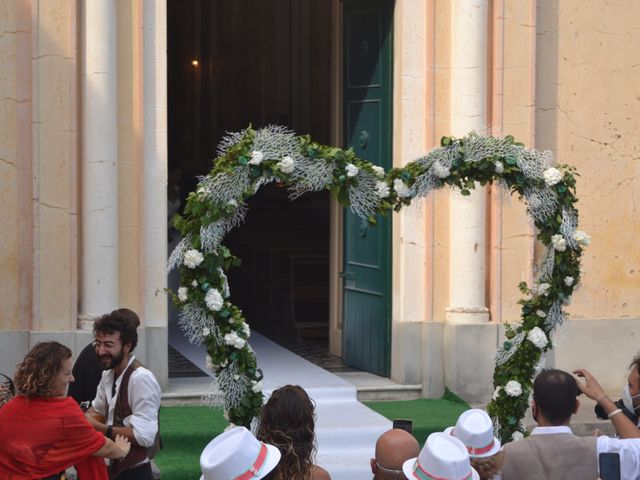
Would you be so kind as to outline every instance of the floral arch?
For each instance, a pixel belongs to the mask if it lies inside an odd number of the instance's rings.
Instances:
[[[537,230],[537,239],[547,248],[537,269],[535,285],[520,284],[521,323],[506,326],[506,340],[496,353],[493,397],[487,408],[494,421],[496,433],[506,442],[521,437],[524,431],[521,421],[527,408],[534,375],[541,368],[540,355],[551,348],[550,335],[564,320],[563,306],[569,303],[573,291],[580,278],[580,257],[590,238],[578,229],[578,213],[575,207],[575,170],[568,166],[553,167],[552,153],[528,149],[509,136],[501,138],[471,134],[463,138],[444,137],[439,147],[403,167],[387,171],[355,156],[354,151],[318,144],[308,136],[299,136],[278,125],[257,130],[250,128],[226,136],[219,146],[212,172],[200,178],[197,190],[189,194],[183,214],[173,220],[183,237],[170,256],[168,269],[180,268],[180,288],[171,295],[180,308],[179,323],[190,342],[206,344],[208,367],[215,373],[218,393],[210,394],[209,403],[222,406],[229,421],[234,424],[249,426],[263,403],[262,372],[258,369],[254,353],[247,342],[250,329],[240,309],[229,301],[229,287],[225,271],[240,261],[220,242],[230,230],[242,223],[247,211],[245,201],[263,185],[274,181],[286,185],[292,200],[310,191],[330,190],[337,200],[365,221],[375,225],[377,213],[384,215],[392,209],[398,211],[417,197],[424,197],[434,190],[448,186],[467,196],[477,183],[484,185],[495,182],[523,200]]]

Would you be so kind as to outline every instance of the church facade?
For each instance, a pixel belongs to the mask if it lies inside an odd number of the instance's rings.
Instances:
[[[167,352],[172,314],[167,304],[167,230],[170,172],[181,170],[183,177],[206,173],[223,132],[248,125],[283,124],[326,143],[353,147],[360,155],[387,168],[404,165],[438,146],[442,135],[464,136],[471,131],[513,136],[528,147],[552,151],[558,163],[577,166],[580,225],[593,239],[583,258],[583,280],[567,310],[569,319],[556,335],[546,364],[569,370],[586,366],[611,390],[624,385],[627,365],[639,349],[635,338],[640,317],[640,246],[635,237],[640,224],[636,199],[640,197],[638,149],[640,102],[638,31],[634,23],[640,6],[631,0],[607,7],[596,1],[446,0],[292,0],[196,1],[186,10],[182,2],[87,0],[0,1],[0,208],[2,223],[0,242],[0,370],[7,374],[37,341],[56,339],[78,353],[90,340],[94,317],[123,306],[138,312],[143,323],[139,355],[165,388],[169,382]],[[441,396],[446,387],[472,403],[490,398],[494,351],[503,342],[503,323],[519,321],[519,281],[533,282],[540,250],[523,204],[494,185],[465,196],[442,190],[396,214],[375,233],[350,224],[347,212],[327,198],[321,214],[326,220],[326,253],[304,256],[322,261],[326,274],[326,319],[323,328],[329,350],[350,364],[406,384],[422,384],[424,397]],[[359,235],[375,243],[376,275],[355,269],[360,253],[350,241]],[[371,317],[363,318],[355,292],[367,291],[379,301]]]

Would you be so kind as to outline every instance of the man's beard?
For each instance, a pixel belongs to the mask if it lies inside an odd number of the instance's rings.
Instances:
[[[118,355],[114,356],[109,354],[104,354],[98,358],[100,365],[103,370],[110,370],[116,367],[123,361],[124,355],[123,349],[121,350]],[[105,360],[109,360],[108,364]]]

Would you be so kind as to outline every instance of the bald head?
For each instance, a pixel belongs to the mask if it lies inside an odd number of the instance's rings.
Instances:
[[[375,458],[371,461],[374,478],[378,480],[392,480],[404,478],[404,476],[401,472],[403,463],[407,460],[418,456],[420,449],[417,440],[410,434],[404,430],[398,429],[392,429],[380,436],[376,443],[375,454]],[[393,471],[399,471],[395,474]]]

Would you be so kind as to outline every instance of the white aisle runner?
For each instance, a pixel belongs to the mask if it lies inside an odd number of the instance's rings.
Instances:
[[[264,371],[264,390],[267,397],[274,390],[287,384],[301,385],[315,402],[317,415],[316,432],[318,443],[317,463],[327,469],[331,475],[332,480],[367,480],[372,478],[369,461],[373,454],[376,440],[380,434],[392,427],[391,422],[357,401],[357,394],[355,386],[304,359],[257,333],[252,332],[250,343],[256,353],[259,368]],[[210,373],[206,368],[205,349],[191,344],[177,332],[170,332],[171,346],[204,371]]]

